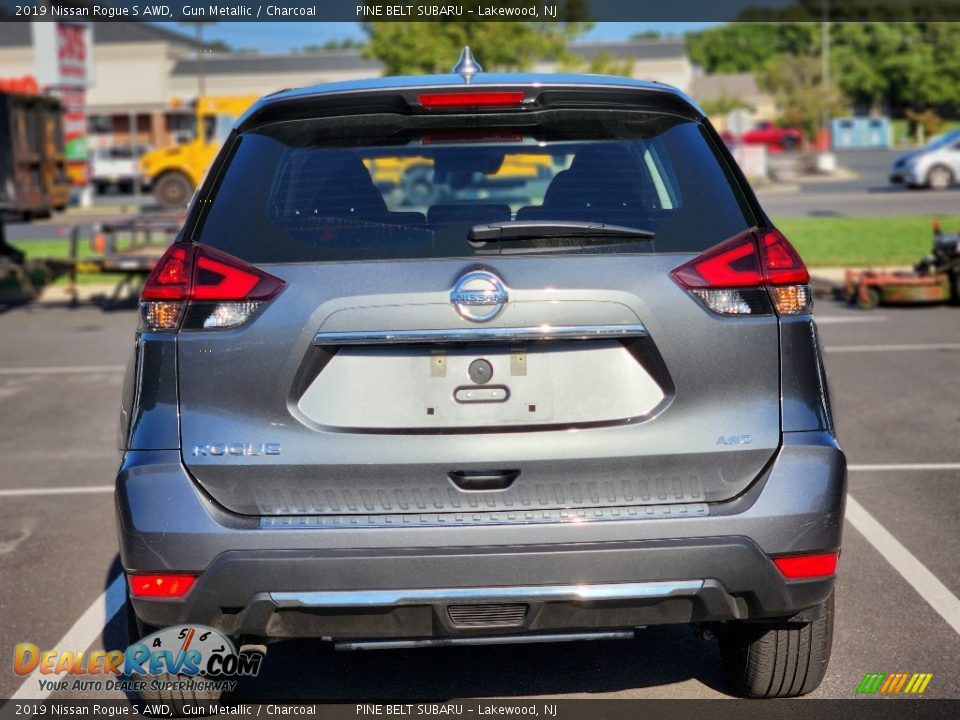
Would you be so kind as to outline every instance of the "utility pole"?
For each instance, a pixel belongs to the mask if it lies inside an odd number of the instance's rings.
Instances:
[[[202,36],[202,23],[198,22],[195,26],[198,57],[198,98],[205,96],[206,92],[205,82],[204,63],[203,41]]]
[[[195,35],[195,39],[197,47],[197,69],[198,91],[198,98],[202,97],[206,95],[205,58],[205,50],[203,42],[203,26],[207,24],[214,24],[214,21],[193,21],[191,22],[184,22],[180,24],[194,26]]]
[[[821,132],[829,132],[830,70],[830,31],[831,25],[829,17],[829,0],[823,0],[823,18],[821,24],[821,65],[823,104],[821,115]]]

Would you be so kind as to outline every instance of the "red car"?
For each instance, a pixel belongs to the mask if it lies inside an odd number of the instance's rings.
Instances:
[[[769,152],[775,152],[793,151],[799,149],[803,143],[803,135],[801,131],[795,128],[784,128],[778,127],[767,121],[757,123],[755,128],[743,134],[742,142],[746,144],[765,145]]]

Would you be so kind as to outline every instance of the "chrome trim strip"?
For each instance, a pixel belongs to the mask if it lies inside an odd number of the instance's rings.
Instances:
[[[631,506],[622,506],[582,509],[557,508],[531,511],[502,510],[461,512],[451,511],[432,513],[399,513],[343,515],[268,515],[260,517],[260,528],[282,531],[322,528],[349,528],[359,530],[371,528],[421,526],[438,526],[505,525],[557,523],[587,523],[653,520],[667,518],[705,517],[710,515],[709,505],[703,502]]]
[[[427,638],[421,639],[369,641],[352,641],[334,642],[335,650],[359,650],[400,649],[447,646],[501,645],[553,642],[608,640],[626,640],[635,638],[635,631],[605,631],[562,633],[504,635],[477,637]]]
[[[555,326],[546,324],[538,326],[497,328],[493,327],[411,330],[355,331],[341,332],[318,332],[312,343],[316,345],[367,345],[415,343],[503,342],[613,339],[648,336],[644,324],[632,324]]]
[[[422,605],[459,601],[482,602],[512,601],[523,600],[532,602],[547,601],[584,601],[642,599],[693,595],[704,586],[704,580],[683,580],[634,583],[615,583],[580,585],[489,587],[380,590],[280,592],[271,592],[271,599],[280,607],[297,608],[390,607],[409,605]]]

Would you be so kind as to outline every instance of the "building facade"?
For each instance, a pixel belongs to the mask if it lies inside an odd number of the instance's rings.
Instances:
[[[91,147],[136,144],[157,148],[171,145],[192,135],[194,122],[191,104],[201,93],[210,96],[261,95],[291,87],[382,75],[381,63],[364,57],[358,49],[287,54],[199,53],[196,40],[156,24],[136,22],[112,22],[93,25],[94,59],[94,83],[86,95]],[[638,79],[657,80],[689,91],[695,72],[687,56],[683,39],[668,38],[619,42],[579,44],[571,48],[583,70],[600,57],[618,63]],[[0,23],[0,78],[33,74],[34,63],[30,26],[26,23]],[[559,69],[556,62],[547,59],[534,65],[533,71],[553,72]]]

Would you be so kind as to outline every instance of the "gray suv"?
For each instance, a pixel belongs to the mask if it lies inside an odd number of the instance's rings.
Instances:
[[[693,101],[669,86],[615,77],[481,73],[468,63],[449,75],[387,78],[285,91],[263,98],[236,124],[195,197],[183,229],[145,284],[122,410],[122,460],[116,492],[122,564],[129,578],[130,632],[143,636],[166,625],[201,624],[258,648],[276,639],[310,637],[353,648],[625,638],[648,625],[687,623],[718,642],[734,694],[779,698],[809,693],[824,677],[831,647],[834,584],[844,510],[845,462],[833,430],[807,271],[797,253],[770,222],[714,129]]]

